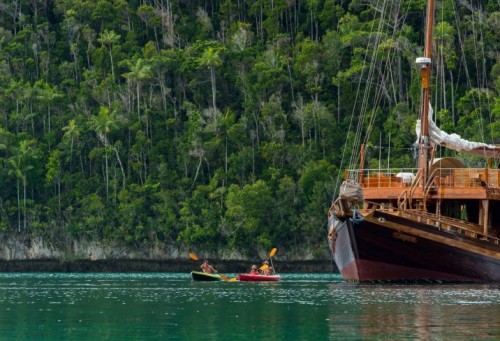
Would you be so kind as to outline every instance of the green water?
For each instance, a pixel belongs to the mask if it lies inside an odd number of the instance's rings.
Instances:
[[[279,283],[207,282],[192,282],[187,274],[0,274],[0,340],[496,340],[500,339],[500,284],[486,285],[361,285],[343,283],[338,275],[284,274]]]

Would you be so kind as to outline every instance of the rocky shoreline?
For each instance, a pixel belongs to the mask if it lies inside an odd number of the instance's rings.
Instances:
[[[0,260],[0,272],[8,273],[31,272],[55,272],[74,273],[97,272],[123,273],[130,272],[189,272],[193,270],[199,270],[200,261],[195,261],[182,259],[160,260],[141,260],[119,259],[95,260],[70,260],[46,259],[32,260]],[[337,273],[338,271],[334,263],[328,260],[286,261],[273,260],[274,267],[278,273]],[[248,271],[252,264],[251,262],[243,260],[209,260],[220,273],[242,273]]]
[[[222,273],[243,273],[248,271],[252,264],[262,265],[254,262],[261,262],[269,257],[269,250],[260,249],[254,260],[245,255],[229,250],[219,250],[216,255],[202,252],[197,253],[200,259],[196,261],[189,259],[186,247],[172,243],[160,243],[139,248],[132,248],[121,245],[103,244],[96,241],[74,240],[69,240],[62,244],[54,245],[48,242],[43,237],[14,236],[0,234],[0,272],[114,272],[188,272],[199,269],[203,259],[207,257],[217,270]],[[338,272],[336,267],[328,256],[314,258],[310,252],[292,255],[279,251],[279,256],[273,257],[274,267],[278,273],[327,273]]]

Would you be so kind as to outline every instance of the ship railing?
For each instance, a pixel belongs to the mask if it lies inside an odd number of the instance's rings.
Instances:
[[[408,200],[408,192],[409,191],[405,190],[399,195],[398,199],[397,204],[398,202],[398,209],[401,210],[405,210],[407,206]]]
[[[439,168],[440,174],[433,179],[435,187],[452,188],[469,188],[486,187],[494,189],[498,189],[500,186],[500,170],[496,169],[482,168]]]
[[[407,208],[411,208],[413,204],[413,196],[416,189],[419,185],[419,184],[422,179],[421,174],[421,170],[418,170],[411,184],[411,186],[409,190],[405,190],[399,195],[398,200],[398,207],[401,211]]]
[[[430,178],[431,182],[426,184],[426,188],[432,189],[437,187],[450,188],[468,188],[487,187],[494,191],[500,188],[500,169],[478,168],[438,168],[433,171]],[[350,169],[346,170],[346,177],[353,179],[361,179],[360,185],[365,188],[402,188],[411,187],[408,196],[410,201],[419,183],[418,169],[414,168],[398,168],[394,169],[366,169],[362,170],[356,169]]]
[[[362,170],[356,169],[350,169],[346,170],[346,177],[352,179],[362,179],[360,183],[362,187],[375,188],[381,188],[394,187],[403,188],[411,186],[418,169],[414,168],[397,168],[391,169],[366,169]]]
[[[422,171],[423,170],[419,169],[416,175],[416,180],[412,183],[409,196],[409,207],[413,207],[413,202],[412,202],[415,191],[419,186],[420,183],[423,179],[422,175],[421,177]]]
[[[442,168],[435,168],[429,177],[426,183],[425,182],[423,197],[423,210],[425,211],[426,209],[426,205],[428,197],[430,191],[435,188],[436,180],[440,178],[442,173]]]

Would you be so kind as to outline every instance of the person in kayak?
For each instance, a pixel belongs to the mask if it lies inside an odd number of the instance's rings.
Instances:
[[[268,266],[266,266],[264,267],[261,273],[263,275],[271,275],[272,273],[272,268],[273,267],[269,266],[269,262],[267,261],[265,261],[264,264]]]
[[[204,260],[203,264],[200,267],[204,273],[208,274],[217,273],[217,272],[213,267],[213,266],[209,264],[208,260]]]
[[[252,275],[258,275],[259,273],[258,269],[256,265],[252,265],[250,273]]]

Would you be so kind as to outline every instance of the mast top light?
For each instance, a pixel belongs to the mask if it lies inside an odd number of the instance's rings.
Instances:
[[[431,64],[431,58],[423,57],[417,57],[415,63],[416,61],[416,64],[423,66],[423,67]]]

